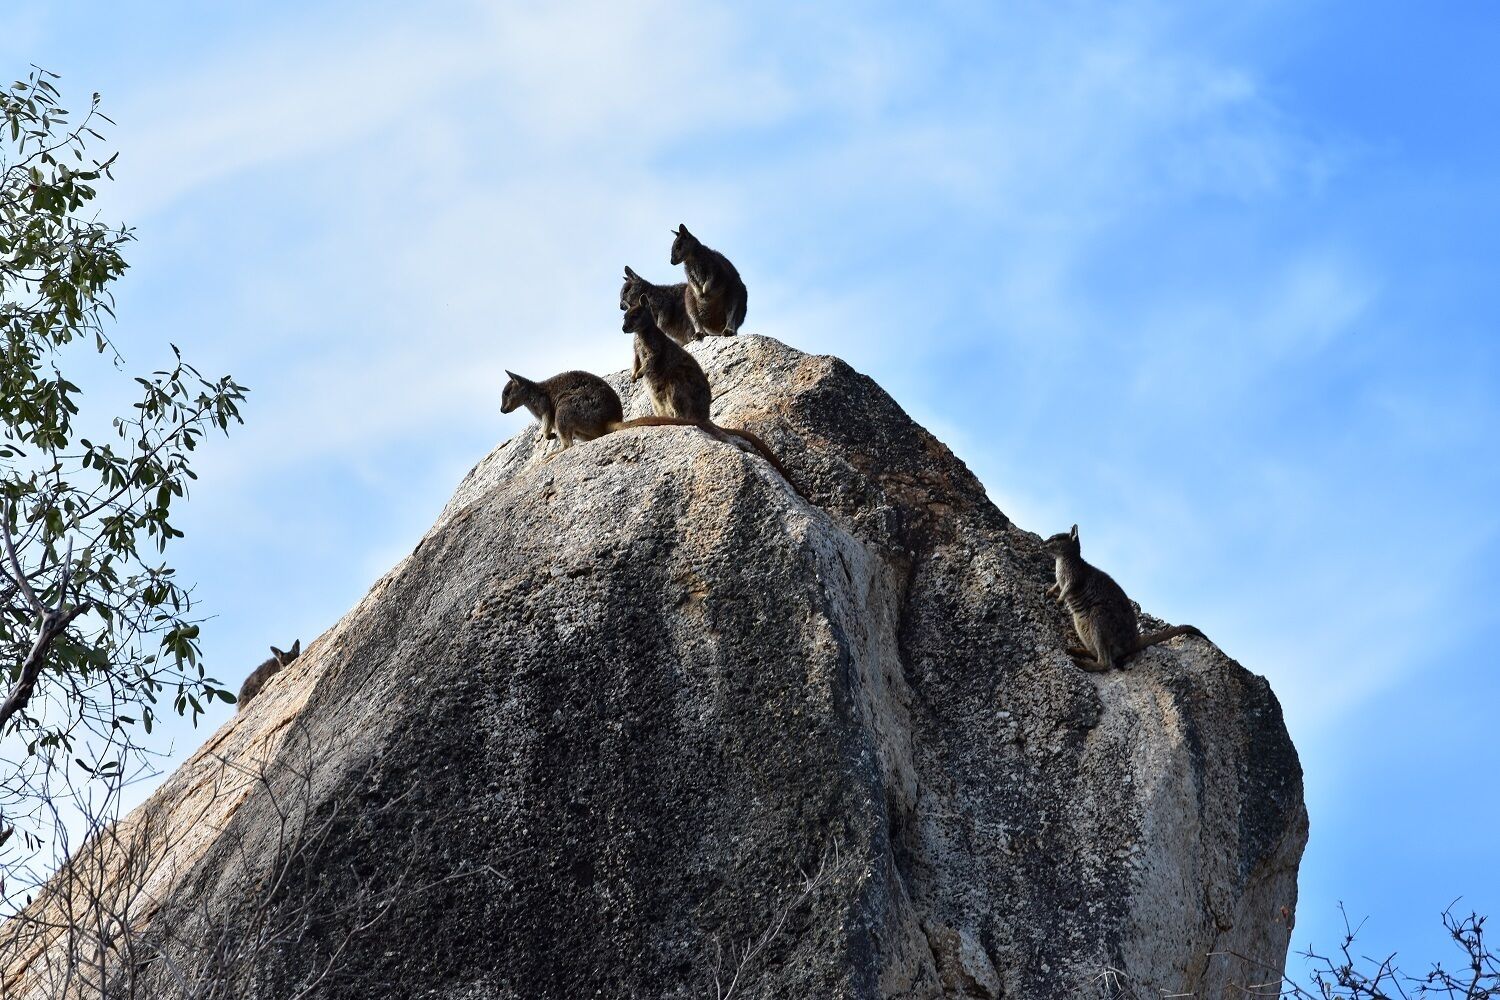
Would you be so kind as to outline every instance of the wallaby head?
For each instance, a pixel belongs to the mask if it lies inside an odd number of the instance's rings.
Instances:
[[[285,667],[297,659],[300,654],[300,637],[292,646],[289,650],[282,650],[274,646],[269,647],[272,655],[280,667]]]
[[[503,389],[501,408],[502,413],[509,413],[526,404],[539,389],[536,383],[507,370],[509,380]]]
[[[640,296],[636,298],[626,311],[622,325],[622,332],[633,334],[656,328],[656,324],[654,316],[644,297]]]
[[[1054,534],[1042,542],[1044,550],[1054,556],[1082,558],[1077,524],[1074,524],[1069,532]]]
[[[620,307],[621,311],[627,311],[640,295],[640,287],[644,281],[627,265],[624,269],[624,282],[621,289],[620,298]]]
[[[675,265],[682,264],[688,254],[701,245],[700,241],[689,232],[685,224],[680,224],[677,230],[674,234],[675,238],[672,246],[670,264]]]

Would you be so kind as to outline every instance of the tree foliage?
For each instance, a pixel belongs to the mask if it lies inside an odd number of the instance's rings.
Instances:
[[[11,820],[34,776],[60,765],[113,772],[139,745],[134,733],[149,730],[164,708],[197,719],[211,699],[234,700],[202,667],[190,592],[164,558],[170,542],[181,535],[172,518],[194,477],[190,461],[205,435],[238,422],[245,389],[229,377],[206,379],[173,348],[169,364],[133,381],[136,402],[88,437],[82,406],[79,369],[102,369],[129,390],[123,361],[106,331],[115,314],[112,286],[128,268],[123,255],[134,233],[89,214],[99,183],[110,178],[115,156],[97,159],[91,153],[107,123],[97,93],[77,120],[62,105],[54,74],[37,69],[0,95],[0,519],[0,655],[4,671],[0,716],[5,752],[0,784],[0,807]],[[89,364],[87,355],[99,355],[110,364]]]

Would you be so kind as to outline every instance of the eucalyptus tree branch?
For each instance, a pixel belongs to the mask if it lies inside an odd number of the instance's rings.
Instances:
[[[8,557],[12,581],[17,584],[31,607],[39,614],[44,614],[47,609],[40,601],[30,586],[26,574],[21,567],[10,525],[13,521],[14,513],[14,504],[7,504],[3,524],[3,539],[5,551]]]
[[[201,421],[212,405],[212,399],[201,403],[186,417],[182,418],[177,424],[154,445],[138,457],[131,460],[133,464],[140,464],[151,460],[166,445],[177,440],[184,431]],[[102,511],[130,490],[134,484],[127,480],[125,485],[118,488],[103,499],[75,515],[75,521],[85,520]]]
[[[164,692],[177,714],[200,717],[207,702],[234,697],[202,669],[192,587],[178,579],[169,563],[151,554],[182,534],[170,520],[193,477],[191,453],[208,431],[237,421],[245,390],[229,377],[208,381],[173,348],[176,363],[138,379],[144,399],[111,421],[120,442],[96,446],[77,436],[83,390],[68,379],[71,343],[81,340],[123,364],[104,328],[114,317],[114,284],[128,268],[122,250],[136,238],[127,226],[103,223],[90,208],[100,182],[110,180],[114,156],[91,148],[105,122],[97,94],[70,116],[48,71],[36,68],[19,85],[0,92],[0,244],[7,248],[0,261],[0,474],[0,767],[0,809],[31,838],[45,832],[36,809],[55,784],[110,758],[138,760],[147,750],[134,733],[151,733]],[[14,870],[0,851],[0,887]]]
[[[36,637],[27,656],[23,661],[16,681],[0,706],[0,733],[12,717],[29,703],[53,642],[62,635],[75,619],[89,609],[89,603],[81,603],[68,610],[64,610],[72,574],[72,544],[70,540],[57,587],[57,607],[50,608],[43,604],[29,585],[17,555],[10,527],[9,509],[0,530],[13,575],[38,616]]]

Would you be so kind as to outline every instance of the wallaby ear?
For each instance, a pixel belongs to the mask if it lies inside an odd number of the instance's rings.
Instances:
[[[631,279],[637,279],[638,277],[629,265],[624,266],[624,277]]]
[[[272,645],[270,646],[270,650],[273,655],[278,661],[284,658],[287,654],[286,652]]]
[[[505,372],[509,378],[519,384],[526,385],[527,380],[511,371],[507,370]]]
[[[647,298],[643,292],[635,298],[635,305],[643,308],[647,307]]]
[[[289,652],[290,655],[295,656],[300,655],[300,638],[295,641]]]
[[[685,224],[680,223],[676,235],[690,237],[691,236]]]
[[[1079,531],[1078,526],[1075,522],[1070,531],[1070,537],[1077,542],[1079,535]]]

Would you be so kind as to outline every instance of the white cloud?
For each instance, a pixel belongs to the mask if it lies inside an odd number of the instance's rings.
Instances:
[[[298,24],[283,26],[271,35],[207,55],[181,75],[149,79],[115,114],[130,126],[116,131],[122,155],[118,172],[125,200],[117,207],[133,221],[187,197],[200,188],[262,166],[286,170],[289,162],[317,156],[337,163],[348,176],[357,177],[371,165],[338,157],[383,129],[408,128],[411,120],[425,117],[439,96],[473,79],[486,66],[484,42],[448,19],[414,18],[405,23],[351,30],[333,47],[322,33],[305,33]]]

